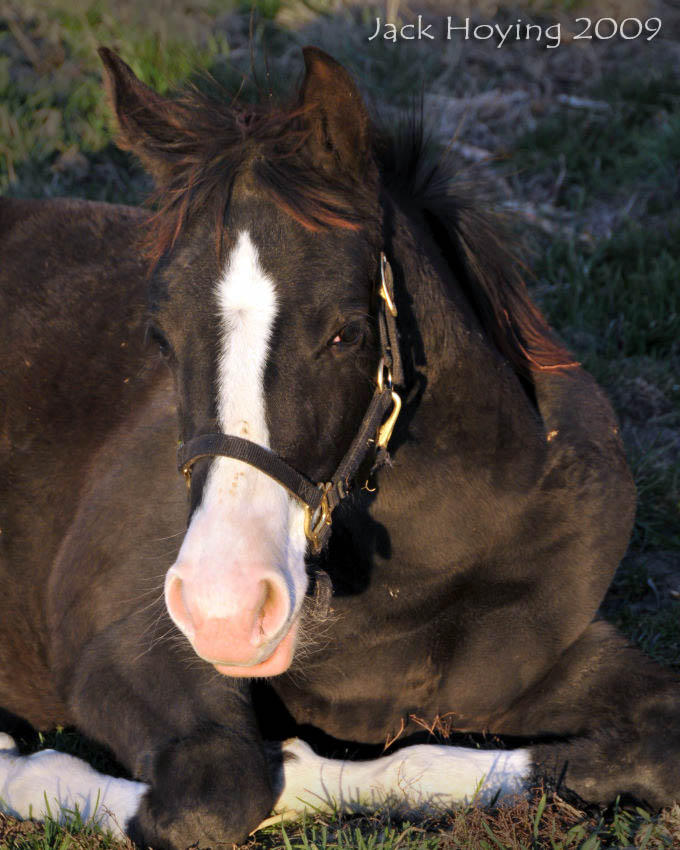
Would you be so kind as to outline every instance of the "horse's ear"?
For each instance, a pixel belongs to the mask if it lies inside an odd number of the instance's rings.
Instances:
[[[368,114],[357,87],[347,71],[335,60],[323,51],[315,47],[305,47],[303,51],[306,71],[301,90],[301,99],[311,131],[311,143],[316,147],[315,154],[326,161],[330,159],[346,171],[362,175],[370,159],[370,124]]]
[[[163,150],[172,139],[172,119],[176,106],[173,101],[163,98],[139,80],[129,66],[113,50],[103,47],[97,50],[105,68],[105,84],[110,102],[115,113],[119,129],[118,144],[122,149],[130,150],[140,158],[145,166],[156,179],[162,179],[164,158],[162,154]]]

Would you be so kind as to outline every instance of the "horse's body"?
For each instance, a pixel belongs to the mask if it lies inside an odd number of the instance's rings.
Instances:
[[[175,335],[171,374],[145,344],[147,269],[135,247],[146,213],[84,202],[0,202],[1,396],[5,406],[0,459],[2,463],[0,707],[39,727],[70,723],[108,745],[133,775],[151,786],[130,829],[152,843],[180,846],[199,840],[239,840],[272,809],[278,774],[268,761],[262,739],[279,740],[307,729],[344,743],[381,744],[428,728],[508,736],[524,746],[513,778],[559,780],[587,801],[605,803],[626,792],[659,806],[680,796],[680,689],[671,676],[625,644],[606,623],[591,622],[629,538],[635,498],[611,408],[591,378],[577,367],[536,369],[522,375],[498,349],[475,294],[474,262],[484,265],[483,234],[475,245],[474,224],[458,239],[394,183],[384,187],[387,224],[360,249],[353,229],[308,234],[295,218],[254,205],[257,189],[235,183],[229,199],[231,264],[223,274],[210,253],[214,233],[207,215],[195,215],[170,264],[161,258],[152,310]],[[255,289],[260,266],[276,281],[279,310],[269,341],[277,362],[264,373],[266,425],[273,449],[314,480],[327,481],[370,400],[371,382],[356,376],[334,348],[329,381],[307,377],[294,346],[325,322],[332,345],[344,344],[368,376],[378,358],[356,350],[355,331],[335,334],[335,310],[356,267],[369,264],[383,248],[395,272],[400,344],[405,364],[404,410],[390,445],[392,465],[377,472],[378,493],[361,491],[334,513],[331,543],[318,562],[332,579],[334,594],[325,617],[296,596],[294,569],[280,598],[278,574],[256,561],[266,593],[253,603],[262,639],[285,630],[303,612],[298,652],[286,671],[286,640],[253,661],[220,649],[218,634],[233,648],[250,645],[223,614],[194,614],[194,552],[212,544],[210,460],[197,464],[192,481],[192,523],[183,545],[187,493],[175,465],[178,414],[184,440],[230,420],[209,364],[220,334],[195,330],[216,311],[172,290],[174,276],[233,293],[233,277],[247,260]],[[135,148],[125,109],[134,83],[109,59],[120,124]],[[324,288],[283,288],[300,270]],[[349,156],[333,123],[324,125],[341,159]],[[292,559],[300,544],[292,531],[281,557]],[[227,562],[238,541],[220,556],[236,582],[246,581]],[[171,623],[161,596],[164,571],[178,558],[165,584]],[[332,395],[354,381],[356,399]],[[276,678],[250,681],[240,675],[266,675],[272,662]],[[314,93],[316,67],[305,82],[308,100]],[[371,300],[344,310],[364,316]],[[239,306],[229,326],[233,335],[245,308]],[[229,486],[238,497],[238,472]],[[219,369],[230,370],[224,351]],[[157,164],[157,179],[170,179]]]

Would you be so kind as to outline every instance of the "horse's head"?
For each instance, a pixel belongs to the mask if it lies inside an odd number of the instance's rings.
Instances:
[[[373,160],[368,117],[356,87],[343,68],[319,50],[305,50],[306,73],[297,103],[288,111],[212,103],[196,93],[174,100],[162,98],[142,84],[116,55],[102,49],[122,144],[140,157],[157,182],[159,212],[153,218],[147,243],[155,268],[151,284],[151,330],[174,372],[178,394],[181,439],[186,443],[200,435],[217,431],[267,447],[313,482],[327,482],[350,445],[373,395],[380,348],[374,320],[381,245],[377,171]],[[264,676],[282,673],[291,663],[302,604],[307,588],[305,506],[261,470],[230,457],[199,458],[192,467],[190,524],[177,559],[166,576],[166,604],[171,617],[199,654],[227,675]]]

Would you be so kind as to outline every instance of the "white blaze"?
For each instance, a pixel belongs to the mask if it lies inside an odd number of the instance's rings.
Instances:
[[[218,423],[223,433],[243,436],[269,448],[269,435],[266,419],[264,395],[264,373],[270,339],[277,311],[277,301],[274,283],[260,268],[256,249],[247,233],[241,232],[226,268],[216,287],[216,295],[222,322],[221,350],[218,365]],[[221,459],[219,464],[230,472],[247,472],[243,477],[255,482],[258,473],[235,461]]]
[[[257,469],[234,459],[216,457],[213,462],[205,484],[201,503],[194,513],[173,571],[182,578],[185,603],[198,620],[239,618],[244,595],[252,594],[252,586],[266,571],[266,581],[290,601],[290,614],[278,637],[286,632],[300,607],[306,591],[304,509],[282,486]],[[256,248],[247,232],[241,232],[216,287],[216,296],[222,332],[217,371],[217,417],[221,432],[242,437],[265,447],[270,446],[264,390],[264,376],[270,340],[277,311],[277,300],[274,281],[261,269]],[[178,621],[170,610],[171,616],[191,641],[193,625]]]

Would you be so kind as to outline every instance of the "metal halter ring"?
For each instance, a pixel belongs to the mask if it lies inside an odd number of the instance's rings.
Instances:
[[[383,252],[381,255],[380,261],[381,283],[379,293],[385,302],[390,313],[395,319],[397,316],[397,309],[389,293],[389,292],[385,277],[385,270],[387,266],[387,260]]]
[[[313,510],[309,505],[305,505],[304,531],[306,537],[309,542],[313,554],[317,554],[321,551],[322,546],[319,535],[325,525],[330,526],[332,522],[332,515],[328,499],[328,491],[332,485],[330,482],[319,486],[323,493],[319,506]]]
[[[384,357],[381,357],[379,364],[377,378],[378,391],[381,392],[386,388],[391,391],[391,395],[393,406],[392,410],[389,416],[381,426],[378,431],[376,439],[376,447],[386,449],[392,434],[401,409],[402,404],[400,396],[392,389],[392,377],[391,370],[386,366]]]
[[[385,386],[391,390],[392,388],[392,376],[391,371],[385,362],[385,358],[381,357],[379,362],[377,374],[377,383],[378,389],[381,393]]]

